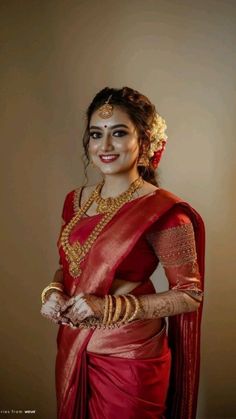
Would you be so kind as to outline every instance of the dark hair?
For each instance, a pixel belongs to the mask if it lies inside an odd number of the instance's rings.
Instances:
[[[156,113],[156,109],[149,99],[138,91],[128,87],[124,87],[120,89],[106,87],[97,93],[86,111],[86,128],[83,137],[84,154],[83,159],[85,175],[87,180],[87,168],[90,161],[89,156],[88,147],[90,138],[89,135],[89,126],[92,114],[103,105],[110,95],[112,95],[108,103],[118,106],[127,113],[134,124],[139,134],[140,154],[142,153],[142,145],[145,141],[148,146],[149,144],[149,139],[147,130],[150,130],[154,118]],[[142,178],[154,185],[158,186],[157,175],[150,161],[149,167],[138,166],[138,171]]]

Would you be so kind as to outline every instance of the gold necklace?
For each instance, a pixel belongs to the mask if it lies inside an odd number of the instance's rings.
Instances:
[[[103,181],[97,185],[89,198],[65,227],[62,232],[60,242],[65,253],[69,266],[70,275],[75,278],[81,275],[82,269],[81,271],[80,265],[100,233],[124,203],[129,201],[136,190],[142,185],[143,181],[141,176],[133,182],[132,182],[127,191],[121,194],[116,198],[111,198],[113,200],[111,206],[106,205],[107,211],[102,219],[98,223],[85,241],[83,245],[82,245],[77,241],[71,245],[69,242],[69,235],[73,228],[86,212],[96,198],[99,198],[99,194],[104,183]],[[105,199],[100,196],[101,202]],[[105,200],[110,199],[110,198],[106,198]]]
[[[140,187],[140,181],[144,182],[142,181],[144,180],[140,177],[133,182],[131,184],[128,189],[116,197],[112,197],[104,198],[101,195],[101,191],[104,184],[104,180],[100,183],[100,187],[95,191],[95,198],[94,200],[98,205],[95,212],[99,213],[103,213],[109,211],[109,212],[115,210],[115,209],[131,199],[136,189]]]

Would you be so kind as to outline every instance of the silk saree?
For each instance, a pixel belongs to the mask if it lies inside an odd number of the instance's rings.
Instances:
[[[56,377],[57,417],[61,419],[117,419],[121,417],[125,419],[194,419],[196,415],[200,359],[200,331],[202,303],[197,311],[168,317],[168,332],[165,319],[162,319],[162,327],[159,331],[156,319],[134,321],[117,329],[97,330],[74,329],[60,324],[57,337]],[[82,271],[81,276],[75,279],[70,276],[67,262],[59,238],[58,243],[60,258],[63,270],[65,291],[70,297],[82,292],[103,296],[109,292],[114,278],[122,273],[127,280],[141,281],[141,284],[131,292],[135,295],[151,294],[156,292],[150,278],[159,261],[149,257],[146,247],[138,247],[138,252],[134,251],[147,231],[152,231],[152,226],[158,226],[165,217],[171,218],[176,209],[182,211],[190,219],[194,232],[201,290],[203,290],[204,270],[204,225],[200,216],[190,205],[171,193],[163,189],[157,189],[156,191],[133,200],[123,205],[101,232],[81,265]],[[70,242],[78,240],[83,243],[103,214],[98,214],[80,220],[71,233]],[[76,213],[76,191],[72,191],[65,199],[62,217],[66,225]],[[138,271],[129,273],[129,262],[132,255]]]

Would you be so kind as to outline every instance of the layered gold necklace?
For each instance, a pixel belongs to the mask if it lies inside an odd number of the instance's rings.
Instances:
[[[88,252],[100,233],[108,223],[119,210],[124,203],[130,201],[135,191],[142,186],[143,180],[141,176],[131,183],[128,189],[117,197],[102,198],[100,193],[105,181],[98,184],[88,199],[62,231],[60,242],[65,253],[69,266],[70,275],[75,278],[81,275],[82,271],[80,265]],[[73,228],[87,211],[94,201],[98,204],[96,211],[99,213],[104,213],[103,218],[98,223],[82,245],[77,241],[71,245],[69,242],[69,237]]]

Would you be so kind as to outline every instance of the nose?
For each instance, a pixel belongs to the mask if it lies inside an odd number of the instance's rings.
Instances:
[[[108,151],[113,150],[114,148],[112,141],[112,137],[108,131],[107,133],[105,133],[102,139],[101,144],[101,150],[105,152]]]

